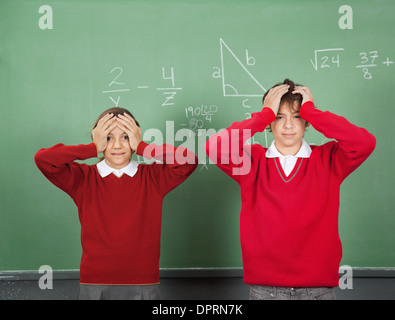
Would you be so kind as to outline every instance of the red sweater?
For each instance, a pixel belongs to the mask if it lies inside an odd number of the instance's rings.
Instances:
[[[149,158],[154,157],[170,164],[140,164],[136,173],[132,178],[125,173],[119,178],[112,174],[103,178],[99,174],[96,165],[79,164],[74,160],[83,160],[97,156],[97,150],[95,144],[72,146],[67,146],[59,144],[47,149],[42,149],[36,154],[35,159],[37,166],[50,181],[69,195],[77,205],[81,227],[82,258],[80,268],[80,282],[88,284],[151,284],[159,282],[160,237],[161,229],[162,202],[165,195],[182,182],[197,168],[197,158],[193,153],[182,147],[176,148],[166,144],[161,147],[141,142],[138,147],[137,154]],[[191,164],[178,164],[174,157],[176,150],[178,154],[182,154]]]
[[[313,127],[327,137],[337,139],[320,146],[312,146],[310,158],[299,158],[293,170],[287,178],[283,172],[278,158],[266,158],[265,153],[267,149],[259,145],[244,145],[248,136],[243,137],[242,129],[251,130],[251,135],[262,131],[275,119],[275,115],[271,109],[265,108],[260,112],[254,113],[251,119],[233,123],[230,128],[212,136],[207,143],[206,150],[210,157],[220,168],[240,185],[242,205],[240,219],[240,232],[244,274],[244,279],[247,284],[296,287],[338,286],[339,266],[342,255],[342,249],[338,231],[339,196],[341,182],[371,154],[375,147],[375,138],[366,130],[350,123],[344,118],[331,113],[317,110],[312,102],[307,102],[301,107],[300,116],[311,123]],[[239,143],[241,149],[236,151],[241,155],[246,152],[251,162],[250,170],[241,175],[235,175],[237,168],[243,165],[233,163],[229,147],[232,143]],[[232,142],[221,147],[221,139],[225,139],[229,133]],[[211,155],[209,151],[217,147],[217,152]]]

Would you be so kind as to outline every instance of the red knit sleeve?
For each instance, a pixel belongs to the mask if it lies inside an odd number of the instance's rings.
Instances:
[[[177,148],[169,144],[164,144],[159,146],[153,143],[151,144],[141,141],[136,151],[137,155],[140,155],[149,160],[153,159],[160,162],[154,164],[151,169],[154,175],[152,177],[153,181],[158,188],[161,194],[165,195],[188,178],[197,167],[198,165],[198,158],[193,152],[181,146]]]
[[[83,172],[81,164],[74,162],[76,160],[83,160],[97,156],[96,144],[92,143],[87,145],[70,146],[66,146],[62,144],[58,144],[50,148],[45,148],[38,151],[34,158],[37,166],[44,175],[49,180],[55,185],[67,193],[73,198],[79,185],[83,178]]]
[[[251,119],[247,119],[240,122],[235,122],[228,128],[210,137],[206,144],[206,152],[210,159],[224,172],[238,182],[240,182],[240,176],[248,174],[251,168],[251,147],[246,145],[247,140],[251,138],[255,133],[264,131],[268,124],[275,120],[275,113],[269,108],[263,108],[262,112],[253,113]]]
[[[336,139],[337,143],[330,143],[331,151],[330,158],[331,166],[336,174],[341,180],[345,179],[348,175],[364,162],[373,151],[376,144],[376,140],[374,136],[365,129],[357,126],[351,123],[345,118],[327,111],[322,111],[315,108],[313,103],[310,100],[302,105],[300,113],[301,117],[310,123],[315,129],[323,134],[328,138],[332,139]]]

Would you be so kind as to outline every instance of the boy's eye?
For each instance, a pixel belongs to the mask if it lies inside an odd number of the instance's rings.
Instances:
[[[107,141],[111,141],[112,139],[112,138],[108,136],[107,139]]]
[[[284,117],[280,116],[277,116],[276,119],[278,120],[280,120]]]
[[[125,140],[129,140],[129,137],[128,136],[124,136],[123,139]]]

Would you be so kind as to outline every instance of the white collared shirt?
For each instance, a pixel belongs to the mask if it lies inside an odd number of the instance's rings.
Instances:
[[[297,153],[296,155],[289,155],[285,156],[281,154],[278,150],[275,145],[275,141],[273,141],[271,145],[266,152],[266,157],[269,158],[279,158],[281,165],[283,170],[287,177],[290,173],[291,173],[296,163],[298,158],[309,158],[312,151],[310,146],[308,144],[303,138],[301,147]]]
[[[128,165],[120,169],[115,169],[111,167],[106,163],[105,159],[100,162],[96,164],[98,171],[102,178],[103,178],[113,173],[118,177],[121,177],[124,173],[132,177],[136,174],[138,167],[138,163],[137,163],[131,159]]]

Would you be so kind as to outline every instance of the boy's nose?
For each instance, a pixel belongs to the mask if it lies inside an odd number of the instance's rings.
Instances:
[[[121,144],[119,140],[120,139],[115,139],[114,144],[114,148],[120,148]]]
[[[293,124],[292,125],[292,120],[290,119],[286,119],[284,124],[284,128],[292,128]]]

